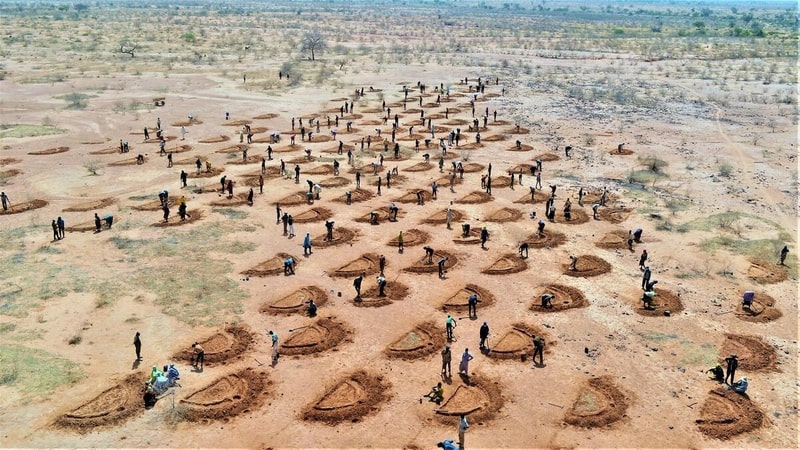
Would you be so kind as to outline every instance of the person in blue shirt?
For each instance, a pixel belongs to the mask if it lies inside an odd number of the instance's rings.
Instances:
[[[443,441],[438,443],[436,447],[441,448],[445,450],[458,450],[458,447],[454,444],[452,440],[445,440]]]

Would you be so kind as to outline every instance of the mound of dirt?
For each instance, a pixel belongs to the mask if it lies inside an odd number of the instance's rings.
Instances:
[[[218,136],[214,136],[206,138],[201,139],[197,142],[204,143],[219,143],[228,141],[230,138],[229,136],[221,135],[216,135]]]
[[[333,168],[332,164],[322,164],[324,165],[317,166],[304,170],[303,173],[310,175],[328,175],[333,173]]]
[[[441,304],[442,310],[446,312],[451,311],[467,311],[469,306],[468,298],[473,294],[477,295],[478,299],[477,309],[483,309],[491,305],[495,302],[495,298],[490,291],[474,284],[468,284],[445,299]]]
[[[585,223],[589,221],[590,217],[583,209],[579,208],[572,208],[570,220],[567,220],[563,213],[563,209],[559,208],[556,212],[556,222],[564,224],[573,225],[577,225]]]
[[[471,228],[469,234],[465,237],[462,232],[457,233],[455,238],[453,240],[454,243],[459,244],[480,244],[481,240],[480,235],[482,230]]]
[[[603,376],[590,379],[580,388],[577,398],[565,415],[564,421],[569,424],[580,427],[591,428],[605,427],[626,417],[626,412],[631,400],[630,396],[615,384],[611,376]]]
[[[314,207],[293,216],[294,223],[308,223],[324,221],[332,217],[332,213],[329,209],[322,207]]]
[[[12,158],[0,158],[0,167],[3,166],[18,163],[22,161],[20,159]]]
[[[230,207],[239,206],[247,204],[248,192],[241,192],[230,197],[227,195],[221,195],[215,200],[210,202],[210,206],[225,207]]]
[[[610,155],[617,156],[625,156],[634,154],[634,151],[624,148],[621,150],[614,149],[609,152]]]
[[[246,352],[250,350],[254,340],[253,334],[245,326],[239,325],[229,325],[222,331],[215,333],[208,337],[197,342],[203,347],[205,354],[204,364],[219,364],[226,365],[238,359]],[[193,354],[191,346],[173,355],[173,359],[191,362],[193,358]]]
[[[110,147],[103,149],[89,152],[89,154],[94,155],[106,155],[111,154],[120,153],[120,148],[117,146],[113,146],[115,147]],[[135,147],[129,145],[129,149],[131,150]]]
[[[549,231],[545,230],[542,234],[534,233],[527,237],[524,242],[528,243],[530,248],[555,248],[565,243],[567,239],[566,234],[556,231]]]
[[[747,274],[748,278],[756,282],[764,284],[772,284],[781,282],[787,279],[788,275],[788,271],[786,267],[761,259],[754,259],[750,261],[751,265],[748,269]]]
[[[252,122],[251,120],[243,119],[239,119],[241,120],[237,120],[227,121],[222,123],[219,125],[226,126],[236,126],[240,127],[242,126],[251,124]]]
[[[523,127],[513,127],[505,131],[505,133],[512,134],[520,134],[518,135],[525,134],[529,134],[530,132],[531,131],[527,128]]]
[[[372,192],[359,188],[351,191],[351,202],[356,203],[366,201],[372,198],[373,196]],[[333,199],[333,201],[344,203],[346,202],[346,193],[340,196]]]
[[[709,396],[703,404],[700,411],[700,418],[695,420],[699,430],[704,434],[715,439],[726,440],[737,435],[750,432],[761,427],[764,419],[763,414],[757,406],[752,403],[748,396],[724,389],[718,388],[709,392]]]
[[[279,253],[274,257],[260,263],[254,267],[241,273],[247,276],[258,277],[278,275],[284,273],[284,260],[291,257],[295,260],[295,269],[299,264],[299,260],[295,257],[286,253]]]
[[[403,239],[404,247],[411,247],[415,246],[422,245],[428,242],[430,238],[430,234],[424,231],[416,229],[403,230]],[[398,236],[393,239],[389,241],[387,245],[394,247],[398,247]]]
[[[48,203],[47,201],[39,199],[35,199],[29,201],[18,203],[13,204],[9,205],[8,210],[0,210],[0,215],[7,215],[21,213],[32,210],[41,208],[47,205]]]
[[[486,167],[484,165],[476,163],[465,163],[467,164],[462,164],[463,171],[466,173],[475,173],[483,171]]]
[[[203,121],[199,120],[192,119],[191,121],[188,120],[184,121],[180,121],[172,123],[171,126],[176,127],[198,125],[200,125],[204,123]],[[158,130],[154,130],[152,131],[156,131]]]
[[[489,222],[501,223],[518,221],[522,218],[523,214],[522,212],[516,209],[510,208],[502,208],[491,213],[487,216],[485,220]]]
[[[630,217],[632,211],[630,208],[616,207],[605,207],[598,209],[598,216],[601,220],[608,221],[615,224],[620,223],[626,220]],[[574,217],[574,211],[573,214]]]
[[[430,191],[426,190],[411,190],[398,198],[393,200],[398,203],[409,204],[416,204],[418,200],[417,199],[417,193],[421,192],[425,203],[432,199],[432,195]]]
[[[277,201],[281,206],[293,206],[308,203],[306,191],[300,191],[289,195]]]
[[[28,152],[28,155],[49,155],[67,152],[71,149],[70,148],[65,146],[60,146],[62,147],[50,148],[45,150],[30,152]]]
[[[213,420],[220,420],[227,421],[236,416],[247,413],[259,407],[272,393],[272,383],[268,378],[265,372],[260,372],[247,368],[235,373],[222,376],[204,387],[192,393],[185,398],[180,400],[180,405],[185,409],[186,419],[193,422],[207,422]]]
[[[356,231],[340,227],[335,227],[333,231],[333,240],[327,240],[327,233],[322,234],[312,239],[312,246],[322,248],[344,244],[352,241],[357,235]]]
[[[379,296],[379,290],[376,284],[362,291],[362,295],[353,299],[353,305],[360,307],[380,307],[390,304],[395,301],[399,301],[405,299],[408,295],[409,289],[406,285],[396,282],[387,282],[384,296]]]
[[[517,273],[526,270],[528,267],[527,262],[516,254],[510,254],[510,253],[502,256],[491,265],[481,272],[488,275],[503,275]]]
[[[581,290],[570,286],[559,284],[548,284],[536,290],[533,303],[530,308],[532,311],[541,312],[555,312],[569,309],[586,307],[589,303],[586,297]],[[554,297],[551,301],[552,307],[544,307],[541,303],[541,295],[547,293],[554,295]]]
[[[139,164],[136,157],[131,157],[125,159],[108,163],[108,166],[120,167],[125,166],[130,166]],[[150,162],[150,158],[148,155],[144,155],[144,163]]]
[[[200,220],[205,216],[201,210],[188,210],[186,216],[186,220],[181,220],[179,214],[171,214],[167,222],[161,221],[152,224],[152,226],[159,227],[168,227],[188,225],[189,224]]]
[[[250,148],[250,146],[246,144],[236,144],[234,145],[228,146],[221,149],[215,151],[215,153],[225,154],[234,153],[240,153]]]
[[[388,206],[384,206],[379,208],[371,210],[371,211],[361,216],[354,219],[356,222],[363,223],[370,223],[371,212],[377,213],[377,221],[376,225],[385,222],[390,221],[391,215],[390,210]],[[402,218],[405,214],[405,211],[398,211],[398,218]]]
[[[191,179],[204,178],[208,178],[215,177],[219,175],[224,171],[224,167],[213,167],[210,171],[206,170],[202,170],[199,174],[195,171],[191,171],[187,172],[187,178]]]
[[[338,277],[356,277],[362,274],[369,275],[375,274],[379,272],[379,255],[372,253],[363,254],[363,255],[334,270],[331,276]]]
[[[628,232],[621,230],[616,230],[608,233],[603,236],[600,240],[595,242],[595,244],[597,247],[609,249],[627,249]]]
[[[339,322],[334,318],[321,318],[311,325],[295,328],[280,346],[280,355],[305,355],[322,352],[336,347],[345,340],[345,338],[353,332],[343,322]]]
[[[492,188],[505,188],[510,186],[511,182],[511,178],[507,176],[497,176],[492,178]],[[516,181],[515,179],[515,183],[516,185]]]
[[[546,202],[550,195],[540,189],[541,190],[536,190],[533,197],[529,193],[521,197],[513,203],[522,204],[533,204]],[[572,212],[573,219],[575,218],[576,208]]]
[[[770,322],[782,317],[782,313],[779,309],[775,307],[776,301],[769,295],[762,293],[758,293],[750,308],[744,308],[740,300],[738,303],[736,317],[745,321],[757,323],[761,323]]]
[[[227,164],[234,165],[245,165],[261,163],[263,157],[256,155],[251,155],[244,159],[236,159],[228,161]]]
[[[313,300],[318,307],[324,305],[328,300],[328,296],[325,291],[315,286],[305,286],[288,295],[281,298],[270,303],[265,303],[260,307],[259,312],[267,314],[305,314],[306,309],[310,300]]]
[[[603,191],[597,191],[595,192],[585,193],[582,202],[586,205],[590,206],[596,203],[599,203]],[[607,192],[606,197],[606,205],[611,205],[617,202],[618,196],[615,194]]]
[[[494,135],[496,134],[492,134],[490,135],[482,136],[482,141],[491,142],[499,142],[508,139],[507,136],[500,134]]]
[[[447,222],[447,210],[445,209],[437,212],[422,221],[422,223],[433,224],[443,224]],[[463,212],[455,209],[451,209],[452,214],[452,218],[451,222],[459,222],[463,220],[467,215]]]
[[[418,359],[434,353],[440,350],[446,344],[445,333],[443,329],[438,329],[432,321],[428,321],[417,325],[398,339],[389,345],[385,351],[390,358],[399,358],[409,360]]]
[[[335,385],[331,387],[303,413],[303,419],[307,421],[319,421],[334,425],[344,422],[357,423],[365,416],[378,410],[379,405],[390,399],[389,391],[391,384],[379,375],[372,375],[364,371],[359,371],[338,381]]]
[[[403,271],[411,273],[438,273],[438,261],[442,258],[448,258],[444,265],[445,272],[449,271],[452,268],[459,262],[456,256],[449,252],[438,250],[434,250],[434,254],[432,259],[432,263],[428,263],[428,259],[424,256],[418,260],[412,265],[403,269]]]
[[[504,405],[504,399],[501,393],[501,384],[496,381],[491,381],[487,378],[479,374],[473,374],[468,377],[468,382],[462,377],[460,382],[451,384],[452,390],[446,388],[445,395],[445,400],[439,408],[435,410],[435,416],[439,422],[452,426],[457,426],[460,415],[468,415],[470,422],[475,424],[489,421],[493,419]]]
[[[736,354],[739,361],[738,368],[747,371],[760,371],[764,372],[773,371],[777,371],[777,353],[774,347],[767,342],[760,336],[750,336],[726,333],[726,339],[721,348],[719,361],[724,366],[723,359],[732,354]]]
[[[656,295],[653,299],[653,309],[645,309],[641,300],[641,290],[634,294],[639,303],[635,310],[636,313],[644,316],[657,317],[666,317],[663,312],[669,310],[671,314],[676,314],[684,309],[680,296],[666,290],[655,288]]]
[[[304,156],[299,156],[292,159],[287,160],[286,163],[289,164],[303,164],[312,163],[317,161],[317,157],[312,155],[313,156],[309,156],[303,155]],[[300,173],[304,173],[304,171]]]
[[[403,171],[410,172],[421,172],[433,169],[434,165],[430,163],[422,162],[420,162],[404,169],[403,170]]]
[[[117,199],[113,197],[108,197],[102,199],[83,202],[74,205],[63,209],[64,212],[82,212],[95,210],[104,208],[111,205],[115,204],[117,201]]]
[[[70,226],[66,226],[65,230],[69,232],[84,232],[95,231],[96,229],[94,221],[93,220],[88,222],[84,222]],[[114,219],[114,224],[116,225],[122,221],[115,216]],[[101,226],[101,230],[106,229],[104,221]]]
[[[550,336],[538,327],[533,326],[522,323],[516,323],[498,339],[494,337],[494,342],[491,346],[487,356],[497,359],[516,359],[524,362],[527,356],[533,354],[533,337],[538,336],[542,337],[546,343],[544,353],[550,353],[550,348],[555,344],[550,340]]]
[[[455,203],[470,204],[477,204],[486,203],[492,201],[493,197],[489,194],[485,192],[481,191],[474,191],[459,199]]]
[[[10,169],[8,170],[0,171],[0,180],[7,180],[7,179],[12,177],[23,173],[23,171],[19,169]]]
[[[352,183],[352,181],[344,177],[337,176],[328,178],[322,180],[318,183],[321,187],[326,188],[331,188],[340,187],[348,185]]]
[[[603,259],[593,255],[579,255],[575,270],[570,270],[570,264],[564,264],[563,266],[562,273],[569,276],[578,277],[590,277],[602,275],[611,271],[611,265]]]
[[[143,372],[129,375],[117,384],[101,393],[92,399],[76,408],[58,417],[53,425],[84,433],[89,432],[99,427],[117,425],[145,411],[143,402],[144,382],[147,377]]]
[[[253,117],[254,120],[264,120],[273,119],[279,117],[279,115],[275,113],[264,113],[266,114],[261,114]]]

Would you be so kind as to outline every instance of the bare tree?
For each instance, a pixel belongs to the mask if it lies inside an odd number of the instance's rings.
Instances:
[[[132,58],[136,56],[135,55],[134,53],[137,47],[137,45],[129,40],[126,39],[121,42],[119,52],[122,53],[130,54]]]
[[[315,29],[306,33],[301,40],[301,52],[310,51],[312,61],[314,61],[316,52],[322,52],[327,45],[324,38],[318,29]]]

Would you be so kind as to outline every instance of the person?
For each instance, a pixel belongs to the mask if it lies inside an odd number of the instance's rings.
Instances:
[[[202,166],[202,162],[199,156],[195,162],[196,168],[196,174],[199,175],[201,171]]]
[[[355,278],[353,282],[353,285],[355,289],[357,294],[356,298],[361,298],[361,287],[365,273],[362,273],[362,274]]]
[[[278,345],[279,339],[277,333],[270,330],[268,333],[270,335],[271,339],[272,362],[273,366],[276,364],[279,356]]]
[[[720,383],[724,383],[724,371],[721,365],[718,364],[717,366],[710,369],[705,372],[707,373],[711,372],[714,380]]]
[[[138,361],[142,360],[141,355],[141,348],[142,344],[140,336],[140,332],[136,331],[134,338],[133,343],[135,350],[137,361]]]
[[[543,233],[545,227],[545,223],[544,221],[540,219],[538,222],[537,235],[541,237],[543,234]]]
[[[634,251],[633,247],[634,239],[632,236],[631,232],[629,229],[629,234],[627,240],[627,246],[629,250],[629,251],[633,252]]]
[[[448,207],[446,211],[446,225],[447,229],[451,229],[451,225],[453,214],[452,208]],[[451,206],[453,202],[451,201]]]
[[[519,247],[518,252],[519,252],[519,256],[523,258],[528,258],[529,254],[528,252],[529,248],[529,244],[526,242],[522,242]],[[524,252],[524,257],[523,255]]]
[[[745,291],[743,298],[742,304],[743,308],[749,310],[752,306],[752,304],[754,300],[755,295],[755,291]]]
[[[315,317],[317,313],[317,306],[313,299],[311,299],[306,310],[309,317]]]
[[[438,406],[444,399],[444,390],[441,382],[438,382],[431,390],[431,391],[427,394],[422,397],[428,398],[430,402],[435,402]]]
[[[98,233],[101,231],[101,220],[98,214],[96,213],[95,212],[94,218],[95,228],[95,232]]]
[[[304,252],[304,256],[306,256],[312,254],[311,248],[312,248],[311,238],[310,237],[310,233],[306,233],[303,243]]]
[[[253,203],[254,192],[252,186],[249,190],[247,197],[247,202],[249,206],[253,206],[254,201]]]
[[[633,239],[636,243],[640,243],[641,242],[641,238],[643,231],[641,228],[637,228],[633,233]]]
[[[645,290],[648,282],[650,281],[651,275],[651,271],[649,267],[650,266],[646,266],[643,273],[642,282],[642,289]]]
[[[403,235],[403,231],[400,231],[398,237],[397,241],[398,243],[398,252],[401,253],[403,252],[404,248],[404,242]]]
[[[51,225],[53,232],[53,241],[59,240],[59,232],[57,223],[55,219],[53,219],[51,223]]]
[[[332,241],[333,239],[333,232],[334,224],[335,222],[331,220],[326,220],[325,224],[326,230],[326,236],[325,240],[328,241]]]
[[[644,270],[645,264],[648,258],[648,254],[646,249],[643,249],[641,256],[640,255],[639,266],[640,270]]]
[[[533,355],[533,364],[536,365],[536,356],[539,355],[540,361],[538,366],[543,366],[543,351],[545,343],[542,337],[534,334],[533,339],[534,350]]]
[[[486,249],[485,244],[489,237],[489,233],[486,227],[483,227],[481,231],[481,247],[482,249]]]
[[[552,299],[556,296],[548,292],[545,293],[540,296],[541,304],[542,308],[551,308],[553,307],[552,303]]]
[[[784,246],[780,253],[780,259],[779,264],[781,265],[785,265],[785,260],[789,252],[788,246]]]
[[[451,315],[448,315],[446,319],[446,336],[448,341],[452,341],[453,339],[453,331],[454,329],[457,325],[455,321],[452,317]]]
[[[444,278],[446,273],[445,269],[445,265],[448,259],[447,257],[443,257],[439,259],[438,264],[438,274],[439,278]]]
[[[376,279],[379,291],[378,294],[379,297],[384,297],[386,296],[385,291],[385,287],[387,283],[386,279],[383,275],[379,275]]]
[[[187,187],[187,183],[188,175],[184,170],[181,170],[180,179],[182,186],[183,187]]]
[[[144,405],[146,409],[152,409],[155,405],[158,399],[156,394],[151,383],[145,382],[145,390],[143,398]]]
[[[648,282],[645,287],[645,291],[650,291],[654,290],[654,286],[659,282],[657,280],[653,280]]]
[[[570,255],[569,258],[571,261],[569,268],[569,270],[573,271],[577,271],[577,265],[578,257],[574,255]]]
[[[449,344],[444,346],[444,348],[441,352],[442,362],[441,375],[445,377],[450,378],[452,374],[451,369],[451,349]]]
[[[486,350],[489,348],[486,344],[490,330],[489,329],[488,323],[484,321],[482,325],[479,330],[479,338],[480,336],[479,348],[482,350]]]
[[[459,367],[459,374],[468,375],[468,371],[469,363],[474,358],[469,352],[466,347],[462,355],[461,361]]]
[[[299,185],[300,168],[299,164],[298,166],[297,164],[294,169],[295,175],[295,183]]]
[[[149,140],[150,138],[149,131],[147,127],[144,127],[144,137],[145,141]]]
[[[477,294],[473,293],[468,297],[468,313],[470,317],[477,317],[477,310],[476,312],[477,305],[480,301],[478,298]]]
[[[599,220],[597,215],[600,204],[598,203],[596,203],[592,205],[593,217],[594,220]]]
[[[60,216],[59,216],[56,221],[58,232],[58,238],[62,240],[65,236],[65,223],[64,219]]]
[[[167,223],[170,213],[169,204],[165,202],[162,207],[163,211],[163,215],[164,223]]]
[[[738,358],[736,354],[733,354],[728,357],[724,359],[727,365],[726,369],[726,373],[724,381],[727,384],[730,377],[730,383],[733,383],[735,380],[735,373],[738,366]]]
[[[425,252],[425,256],[427,260],[427,264],[432,264],[432,259],[434,255],[434,249],[429,246],[422,247]]]
[[[287,218],[288,230],[289,235],[287,236],[292,239],[295,235],[293,223],[293,217],[290,213]]]
[[[653,304],[652,306],[653,300],[656,294],[655,291],[651,290],[646,290],[643,294],[642,299],[644,309],[648,309],[649,310],[654,309]]]
[[[284,274],[288,276],[289,275],[293,275],[295,274],[294,267],[294,259],[291,257],[284,259]]]
[[[462,225],[462,236],[464,237],[468,237],[470,233],[470,227],[471,227],[469,223],[465,223],[463,224]]]
[[[454,444],[452,440],[444,440],[444,441],[437,443],[437,447],[442,449],[445,450],[458,450],[458,447]]]
[[[168,168],[174,167],[173,166],[173,154],[174,153],[170,152],[167,154]]]
[[[732,387],[734,391],[740,394],[745,394],[748,387],[748,382],[746,377],[742,377],[739,381],[733,384]]]
[[[185,202],[186,201],[182,201],[179,206],[178,213],[181,221],[185,221],[186,220],[187,212],[187,206]]]
[[[284,211],[282,217],[281,215],[281,219],[283,226],[283,235],[286,236],[288,235],[288,213]]]
[[[203,370],[204,364],[204,350],[202,346],[197,342],[192,344],[192,349],[194,354],[193,363],[192,362],[193,367],[201,371]]]
[[[108,229],[112,229],[111,228],[113,224],[113,215],[109,215],[111,214],[104,216],[104,220]]]
[[[459,445],[459,450],[464,450],[465,433],[469,427],[469,424],[465,415],[461,414],[460,416],[458,429]]]
[[[397,215],[399,211],[399,208],[397,207],[395,203],[391,203],[390,208],[389,206],[390,214],[390,218],[389,220],[393,221],[397,221]]]
[[[386,263],[386,259],[384,255],[382,253],[379,257],[379,265],[380,275],[383,276]]]

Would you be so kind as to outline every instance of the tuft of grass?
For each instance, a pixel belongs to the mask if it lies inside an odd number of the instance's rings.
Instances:
[[[35,396],[44,396],[51,393],[61,386],[74,383],[82,379],[84,375],[76,363],[44,351],[19,345],[0,344],[0,385],[14,387],[24,394]]]
[[[0,124],[0,137],[5,138],[17,138],[34,137],[61,134],[66,133],[67,130],[56,127],[52,125],[14,124]]]

